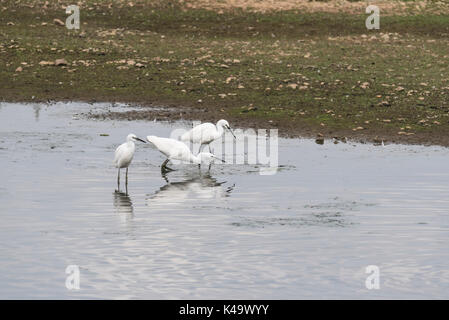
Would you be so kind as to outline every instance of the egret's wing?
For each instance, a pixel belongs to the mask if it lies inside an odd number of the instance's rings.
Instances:
[[[194,143],[204,143],[210,141],[214,139],[211,139],[213,135],[216,131],[216,127],[214,124],[210,123],[204,123],[197,126],[196,126],[187,132],[182,135],[181,138],[182,141],[190,141]]]
[[[122,157],[125,150],[125,145],[127,144],[123,144],[118,147],[117,148],[115,151],[114,164],[117,165],[118,165],[118,162],[121,157]]]
[[[156,148],[168,158],[174,158],[174,157],[178,158],[180,154],[191,154],[190,149],[182,142],[174,139],[157,137],[155,136],[148,136],[147,139],[156,146]]]

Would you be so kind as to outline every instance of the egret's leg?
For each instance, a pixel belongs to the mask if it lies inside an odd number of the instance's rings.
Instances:
[[[126,195],[128,192],[128,168],[126,168],[126,178],[125,183]]]
[[[212,163],[213,162],[209,163],[208,171],[210,171]]]
[[[162,173],[166,172],[175,171],[175,170],[168,167],[167,166],[168,161],[169,163],[169,159],[166,159],[161,166],[161,172],[164,172]]]
[[[120,189],[120,167],[118,170],[117,185],[117,190],[119,193]]]
[[[165,169],[167,164],[169,161],[169,159],[167,159],[162,163],[161,168],[161,169]]]
[[[166,174],[167,173],[161,172],[161,175],[166,182],[169,183],[170,183]]]

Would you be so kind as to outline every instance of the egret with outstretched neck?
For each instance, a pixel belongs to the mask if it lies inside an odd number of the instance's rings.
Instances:
[[[229,130],[234,137],[236,138],[227,120],[222,119],[217,122],[216,126],[212,123],[203,123],[196,126],[181,136],[181,141],[196,143],[200,144],[199,152],[201,152],[203,147],[207,144],[209,147],[209,152],[211,151],[210,147],[210,143],[220,138],[223,134],[225,129]]]
[[[127,194],[128,178],[128,168],[133,158],[135,151],[135,145],[134,141],[139,141],[145,143],[147,142],[139,138],[134,134],[130,133],[127,137],[127,141],[119,146],[115,151],[115,155],[114,162],[115,165],[118,170],[118,175],[117,180],[118,192],[120,189],[120,168],[126,168],[126,181],[125,185]]]
[[[147,136],[147,140],[151,143],[163,154],[168,158],[162,163],[161,168],[162,173],[174,170],[166,166],[170,160],[177,160],[181,161],[200,165],[202,163],[210,163],[215,159],[225,162],[224,160],[220,159],[211,153],[203,152],[200,153],[196,156],[191,152],[187,145],[180,141],[173,139],[169,138],[165,138],[154,136]]]

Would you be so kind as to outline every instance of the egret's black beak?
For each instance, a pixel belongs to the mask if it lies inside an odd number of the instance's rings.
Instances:
[[[147,142],[141,139],[136,137],[135,139],[134,137],[134,139],[144,143],[145,143]]]
[[[231,128],[230,127],[230,126],[225,127],[229,130],[234,137],[235,140],[236,138],[236,137]]]

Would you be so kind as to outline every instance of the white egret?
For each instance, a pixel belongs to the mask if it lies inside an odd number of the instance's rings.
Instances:
[[[200,165],[202,163],[211,163],[215,159],[225,162],[224,160],[218,158],[214,155],[210,153],[204,152],[199,153],[197,156],[193,155],[187,145],[180,141],[173,139],[169,138],[165,138],[154,136],[147,136],[147,140],[151,143],[163,154],[167,157],[161,166],[161,171],[164,172],[169,171],[173,171],[173,169],[167,167],[167,163],[171,160],[179,160],[179,161],[192,163]]]
[[[229,130],[235,138],[235,136],[229,125],[228,121],[223,119],[218,121],[216,125],[212,123],[203,123],[193,128],[181,136],[181,141],[188,141],[194,143],[199,143],[200,147],[199,151],[202,151],[203,146],[208,145],[209,147],[209,151],[211,151],[210,147],[210,143],[219,138],[223,135],[225,129]]]
[[[146,143],[145,141],[139,138],[134,134],[130,133],[127,137],[127,142],[122,144],[115,150],[115,154],[114,163],[118,171],[118,176],[117,180],[118,190],[120,189],[120,168],[126,168],[126,190],[128,183],[128,168],[133,158],[135,151],[135,145],[134,140],[139,141]]]

